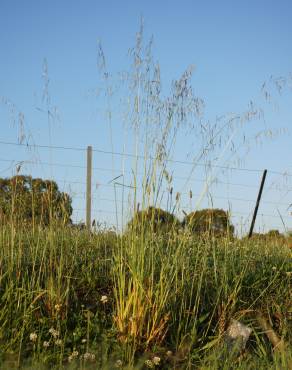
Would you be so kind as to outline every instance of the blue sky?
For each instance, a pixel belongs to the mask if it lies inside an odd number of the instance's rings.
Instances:
[[[266,102],[261,91],[262,84],[272,76],[283,76],[287,78],[292,71],[291,23],[292,5],[289,1],[135,1],[29,1],[0,0],[0,106],[1,142],[17,142],[19,134],[17,124],[13,125],[14,120],[18,121],[19,113],[24,115],[26,135],[31,134],[30,142],[44,145],[86,148],[88,144],[97,149],[133,152],[133,148],[121,123],[120,116],[113,114],[112,127],[113,146],[105,116],[108,102],[95,92],[101,87],[97,66],[98,39],[102,42],[108,68],[113,76],[129,67],[128,51],[135,43],[135,36],[139,28],[141,16],[144,20],[144,36],[147,41],[153,34],[154,39],[153,56],[160,63],[162,85],[166,96],[172,80],[179,78],[189,64],[196,65],[192,81],[194,92],[205,101],[205,119],[213,122],[216,117],[229,113],[238,114],[244,112],[251,100],[263,109],[266,119],[246,126],[235,134],[238,138],[244,134],[251,138],[264,129],[274,130],[273,140],[266,138],[261,145],[253,145],[241,164],[242,168],[292,172],[290,156],[291,138],[289,131],[292,125],[291,90],[287,86],[280,96],[271,84],[267,84],[273,95],[272,104]],[[84,183],[85,168],[58,166],[54,164],[85,166],[85,153],[76,151],[48,150],[39,148],[34,152],[11,145],[0,144],[0,176],[10,176],[13,172],[17,161],[31,161],[23,165],[22,173],[30,173],[34,176],[52,177],[58,180],[60,187],[72,193],[76,220],[84,217]],[[223,184],[212,187],[212,202],[215,207],[231,208],[238,228],[240,224],[248,225],[262,172],[233,171],[227,174],[216,170],[215,174]],[[292,227],[287,208],[291,201],[291,179],[276,173],[269,173],[256,229],[283,228],[279,213],[283,216],[287,228]],[[115,210],[114,189],[95,185],[106,184],[125,166],[130,173],[131,165],[128,161],[94,152],[94,167],[104,169],[94,171],[94,217],[115,224]],[[48,67],[50,107],[57,107],[59,120],[48,120],[44,96],[45,82],[43,73],[45,59]],[[184,149],[186,142],[194,147],[189,150],[196,152],[196,136],[178,139],[175,159],[186,160]],[[196,194],[201,194],[204,174],[199,168],[194,174],[194,181],[187,186]],[[171,168],[178,177],[186,176],[188,169],[177,166]],[[116,189],[119,212],[125,194]],[[120,109],[117,98],[109,105],[114,113]],[[201,206],[210,205],[210,197],[202,200]],[[181,185],[178,179],[174,187],[181,192]],[[279,135],[274,135],[281,128],[287,129]],[[189,206],[193,208],[196,202],[194,198]]]

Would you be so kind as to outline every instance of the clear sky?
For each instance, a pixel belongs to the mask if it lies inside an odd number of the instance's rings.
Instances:
[[[259,171],[234,171],[226,173],[214,170],[219,183],[210,189],[212,206],[232,210],[234,223],[247,227],[257,194],[261,173],[264,168],[278,173],[269,172],[257,223],[256,229],[283,228],[280,213],[287,228],[291,228],[289,205],[292,201],[292,178],[279,174],[285,172],[292,173],[291,150],[292,105],[291,98],[292,48],[291,44],[292,28],[292,2],[288,1],[197,1],[193,0],[167,1],[97,1],[88,0],[38,1],[0,0],[0,7],[0,148],[0,175],[4,177],[15,173],[15,164],[19,161],[30,161],[22,165],[22,173],[55,178],[60,187],[73,195],[74,220],[84,219],[85,164],[86,152],[38,148],[34,150],[5,144],[18,142],[23,114],[26,142],[42,145],[85,148],[91,144],[95,149],[133,152],[133,148],[121,123],[119,100],[114,98],[110,104],[100,93],[100,79],[97,66],[98,42],[102,42],[108,69],[114,76],[128,68],[131,62],[127,52],[135,43],[135,38],[143,16],[145,40],[154,37],[153,56],[160,64],[162,85],[166,96],[172,80],[178,79],[189,65],[195,66],[192,82],[195,95],[201,96],[205,104],[204,118],[208,123],[225,114],[243,114],[251,100],[264,111],[264,118],[236,131],[237,145],[244,135],[252,139],[260,131],[269,129],[273,131],[273,140],[267,137],[258,145],[253,144],[240,167]],[[109,183],[111,179],[122,172],[122,165],[130,174],[132,165],[128,161],[96,152],[94,156],[94,218],[115,224],[115,211],[122,212],[121,204],[127,205],[119,189],[114,192]],[[193,189],[193,200],[182,200],[192,209],[196,203],[195,195],[202,192],[204,172],[199,170],[193,174],[193,180],[184,190]],[[193,153],[197,153],[196,136],[178,139],[174,159],[187,160],[184,149],[187,141]],[[271,81],[265,86],[272,95],[271,101],[264,99],[262,85],[272,77],[285,77],[286,84],[280,95]],[[171,168],[174,177],[187,176],[188,169],[177,166]],[[110,107],[113,111],[111,144],[109,128],[105,113]],[[57,114],[48,118],[46,112],[49,105],[51,111],[55,106]],[[225,165],[227,161],[218,155],[214,164]],[[176,192],[182,190],[179,177],[174,184]],[[201,207],[210,205],[210,196],[202,200]],[[50,99],[48,106],[45,97]]]

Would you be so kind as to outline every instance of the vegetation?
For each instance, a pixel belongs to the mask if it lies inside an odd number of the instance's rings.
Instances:
[[[136,212],[132,220],[128,223],[127,228],[131,230],[142,230],[155,233],[161,233],[170,232],[176,230],[180,225],[180,221],[172,214],[166,211],[159,208],[149,207],[145,210]]]
[[[235,361],[238,367],[264,369],[282,365],[283,369],[291,359],[288,349],[292,342],[291,298],[291,252],[288,247],[257,240],[231,240],[227,237],[218,239],[202,239],[182,233],[178,238],[152,238],[152,234],[127,232],[122,238],[113,232],[100,231],[94,234],[70,228],[21,230],[16,233],[12,224],[7,224],[1,229],[0,240],[1,281],[0,308],[0,332],[1,368],[21,367],[111,369],[116,367],[143,369],[152,366],[158,369],[181,368],[229,368]],[[223,355],[224,335],[230,321],[235,318],[252,328],[252,335],[244,356]],[[285,344],[285,351],[278,354],[256,319],[259,313],[272,325],[273,329]]]
[[[72,213],[71,199],[69,195],[59,191],[58,186],[53,180],[43,180],[39,178],[33,178],[29,176],[18,175],[11,178],[0,178],[0,222],[2,223],[13,220],[13,224],[17,224],[21,221],[22,224],[35,225],[47,225],[55,221],[61,222],[65,225],[72,222],[70,218]]]
[[[202,121],[203,100],[193,95],[191,83],[192,68],[188,68],[172,85],[169,96],[165,97],[161,92],[160,69],[151,56],[151,43],[144,47],[141,27],[134,49],[130,51],[132,74],[127,74],[125,90],[131,93],[124,99],[131,104],[126,117],[130,117],[127,123],[135,133],[134,147],[136,151],[132,165],[133,177],[130,187],[134,193],[133,201],[128,206],[136,210],[140,201],[144,210],[136,212],[124,234],[118,234],[111,230],[90,233],[82,228],[68,227],[72,210],[70,197],[58,190],[56,183],[18,176],[10,180],[2,180],[1,193],[2,224],[0,230],[0,353],[1,369],[23,368],[90,369],[144,369],[148,368],[169,369],[291,368],[292,354],[291,287],[292,267],[291,250],[284,244],[280,247],[276,241],[253,238],[242,240],[232,237],[234,229],[226,212],[221,210],[196,211],[185,217],[184,224],[186,228],[177,233],[169,232],[179,223],[174,215],[179,208],[180,194],[176,194],[174,203],[171,195],[166,213],[159,202],[165,189],[173,189],[170,164],[178,134],[194,131],[200,150],[193,158],[192,172],[201,158],[211,163],[230,150],[231,159],[236,158],[236,131],[247,120],[258,115],[256,107],[251,103],[250,111],[232,118],[222,118],[212,126],[209,120]],[[253,330],[245,352],[239,355],[225,348],[225,332],[232,319],[240,320]],[[108,100],[113,95],[102,50],[99,46],[99,63]],[[203,195],[207,192],[213,177],[210,167],[206,166],[206,180]],[[201,232],[222,237],[198,237]],[[281,345],[270,337],[272,332],[274,338],[281,338]],[[111,130],[111,114],[107,114]],[[24,223],[34,227],[18,227]],[[245,135],[242,146],[249,141]],[[143,169],[142,179],[137,175]],[[269,324],[272,330],[264,330]]]
[[[183,221],[183,225],[187,228],[192,232],[198,235],[202,234],[209,235],[218,236],[222,236],[226,235],[233,236],[234,232],[234,226],[231,224],[228,213],[226,211],[219,209],[205,209],[196,211],[186,215]]]

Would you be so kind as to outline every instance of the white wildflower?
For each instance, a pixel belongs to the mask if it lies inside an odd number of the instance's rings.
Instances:
[[[30,340],[30,341],[35,342],[36,342],[38,335],[34,332],[29,334],[31,335],[29,336]]]
[[[148,368],[154,368],[155,365],[154,364],[151,360],[147,360],[146,359],[145,364]]]
[[[108,302],[108,297],[105,295],[101,296],[101,297],[100,301],[104,304]]]
[[[154,356],[152,360],[155,366],[160,364],[160,359],[161,361],[160,357],[156,356]]]
[[[58,338],[60,334],[59,331],[55,330],[54,328],[50,328],[49,331],[49,332],[53,337],[54,339]]]
[[[44,341],[43,343],[43,347],[46,348],[48,348],[50,345],[49,341]]]
[[[83,355],[84,360],[87,361],[93,361],[91,362],[95,361],[95,355],[93,353],[87,352]]]
[[[54,307],[57,313],[58,312],[61,310],[62,305],[60,304],[56,304]]]
[[[87,340],[86,339],[82,339],[81,342],[82,344],[83,342],[83,344],[87,342]]]
[[[95,357],[96,359],[95,354],[91,354],[90,360],[93,362],[94,360],[95,362]]]
[[[117,360],[115,363],[115,368],[121,368],[122,366],[122,361],[121,360]]]
[[[79,353],[78,351],[74,350],[73,350],[72,354],[68,357],[68,361],[71,362],[76,358],[78,357]]]
[[[90,353],[86,352],[83,356],[84,360],[88,360],[90,357]]]

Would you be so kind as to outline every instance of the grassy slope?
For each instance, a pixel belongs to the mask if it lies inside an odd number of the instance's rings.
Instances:
[[[1,227],[0,242],[0,345],[2,368],[19,365],[31,367],[50,366],[80,368],[112,368],[118,359],[132,367],[143,368],[145,360],[152,360],[155,355],[161,358],[160,368],[210,368],[228,367],[231,355],[223,355],[222,336],[231,318],[238,319],[253,329],[247,352],[235,366],[246,368],[274,368],[289,357],[288,351],[282,358],[275,357],[271,343],[262,332],[255,317],[259,311],[272,325],[275,331],[288,345],[292,343],[292,330],[291,313],[292,309],[291,276],[292,266],[290,250],[276,241],[209,239],[205,241],[183,233],[164,236],[146,232],[142,237],[133,231],[122,237],[107,232],[91,235],[83,231],[53,228],[45,230],[25,231],[17,230],[12,226]],[[30,337],[31,333],[38,334],[34,342]],[[74,350],[78,351],[76,358],[71,357]],[[48,348],[44,348],[44,342],[50,343]],[[48,331],[53,327],[56,332]]]

